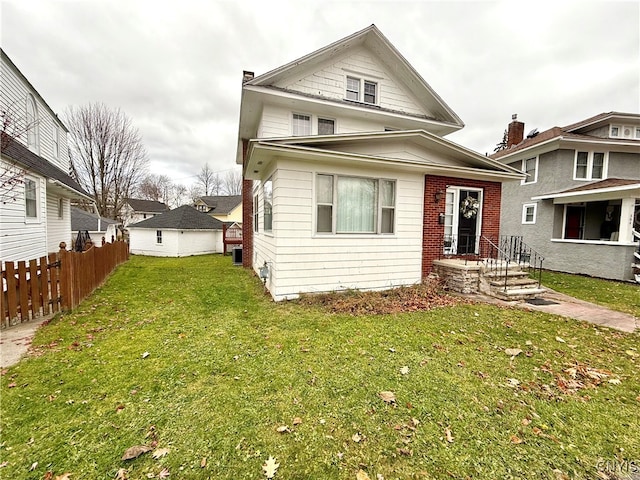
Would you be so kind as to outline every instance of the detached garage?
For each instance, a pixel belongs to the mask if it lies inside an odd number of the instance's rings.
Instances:
[[[154,256],[181,257],[223,252],[223,223],[216,219],[190,206],[186,205],[162,214],[128,226],[130,241],[130,252],[134,254]]]

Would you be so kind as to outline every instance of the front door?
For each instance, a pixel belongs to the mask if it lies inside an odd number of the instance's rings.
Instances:
[[[447,187],[444,223],[444,246],[443,253],[449,255],[462,255],[478,252],[479,238],[481,230],[481,219],[482,191],[477,189],[470,189],[462,187]]]

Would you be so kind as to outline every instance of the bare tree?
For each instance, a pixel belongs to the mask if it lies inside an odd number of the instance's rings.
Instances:
[[[185,201],[185,197],[187,197],[187,187],[181,184],[174,184],[172,190],[171,196],[168,205],[172,208],[176,208],[179,206],[183,205]]]
[[[197,183],[193,183],[187,190],[186,195],[187,196],[189,201],[193,204],[195,204],[195,201],[203,195],[203,191],[201,185]]]
[[[198,184],[202,189],[204,191],[204,195],[207,196],[211,193],[214,182],[215,173],[209,167],[207,162],[201,169],[201,170],[197,175],[197,180]]]
[[[15,140],[27,144],[26,138],[29,134],[29,131],[37,127],[36,122],[29,122],[24,119],[18,114],[15,101],[10,103],[3,97],[0,102],[0,150],[5,151]],[[16,161],[7,161],[5,160],[0,163],[0,202],[5,203],[12,202],[16,200],[18,193],[18,186],[24,183],[24,178],[26,170],[18,165]]]
[[[234,169],[228,171],[225,176],[224,181],[224,187],[223,189],[226,195],[242,195],[242,174],[240,169]]]
[[[66,115],[66,121],[70,135],[70,155],[72,172],[80,183],[94,198],[99,214],[106,217],[117,218],[124,203],[144,177],[149,160],[139,132],[132,124],[130,118],[119,109],[113,110],[100,102],[75,108],[69,108]]]
[[[149,174],[141,181],[136,190],[139,197],[143,199],[158,201],[167,204],[169,203],[169,199],[172,194],[173,185],[169,177],[165,175]]]

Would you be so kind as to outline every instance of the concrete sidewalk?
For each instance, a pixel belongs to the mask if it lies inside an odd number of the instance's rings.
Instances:
[[[517,306],[526,309],[535,310],[558,315],[565,317],[577,319],[627,332],[633,332],[637,329],[640,329],[640,319],[632,315],[616,311],[563,294],[549,289],[545,287],[546,292],[540,295],[543,300],[547,300],[555,303],[548,305],[536,305],[525,302],[519,302]]]
[[[27,352],[34,334],[38,327],[53,317],[49,315],[24,323],[19,324],[5,329],[0,330],[0,367],[4,368],[16,364],[25,353]]]

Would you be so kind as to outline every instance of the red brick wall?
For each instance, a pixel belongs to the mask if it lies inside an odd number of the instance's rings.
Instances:
[[[250,180],[243,177],[242,188],[242,205],[243,211],[242,215],[243,221],[242,227],[243,243],[243,250],[242,254],[243,258],[243,267],[252,268],[253,256],[253,180]],[[248,143],[246,140],[243,140],[243,165],[246,160],[246,156]]]
[[[424,204],[422,259],[422,277],[426,278],[431,271],[433,260],[440,258],[445,225],[438,224],[438,215],[445,212],[445,194],[447,185],[465,187],[479,188],[483,189],[482,222],[481,235],[490,238],[498,238],[499,234],[501,195],[501,183],[450,177],[425,175]],[[437,191],[442,191],[442,197],[437,204],[433,201]]]

